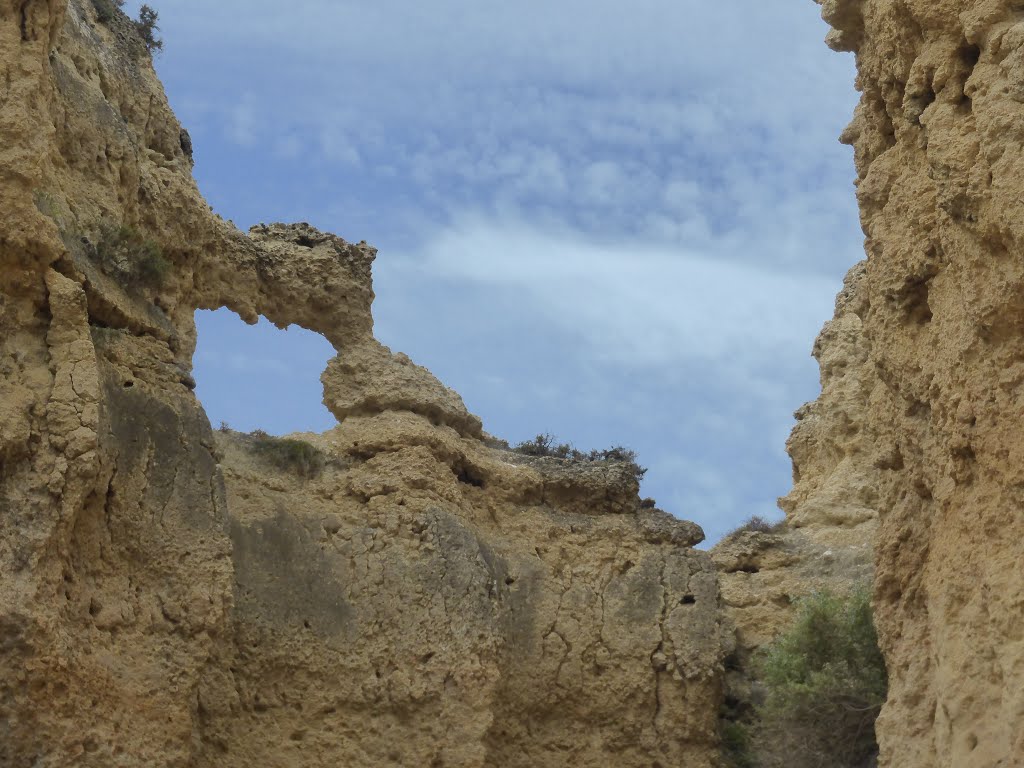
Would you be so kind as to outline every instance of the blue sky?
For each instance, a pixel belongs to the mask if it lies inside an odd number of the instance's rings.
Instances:
[[[810,345],[831,309],[844,271],[862,257],[850,151],[836,142],[855,105],[853,59],[830,52],[821,42],[827,30],[813,1],[669,0],[525,2],[296,0],[286,3],[257,0],[166,0],[158,5],[166,50],[155,62],[173,106],[195,141],[196,178],[214,209],[243,228],[258,222],[301,220],[381,249],[375,267],[376,333],[383,342],[410,355],[460,392],[491,433],[515,442],[549,431],[586,449],[620,443],[635,448],[649,471],[643,491],[672,513],[701,523],[712,541],[754,513],[776,517],[775,498],[788,491],[791,472],[783,447],[796,408],[819,391]],[[331,350],[324,340],[296,329],[251,328],[226,311],[200,314],[195,377],[212,422],[279,433],[331,427],[317,379]]]

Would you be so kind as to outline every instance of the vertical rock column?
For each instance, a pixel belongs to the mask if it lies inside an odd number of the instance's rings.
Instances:
[[[1024,8],[1007,0],[826,0],[822,6],[832,48],[856,52],[861,101],[842,139],[855,147],[858,195],[867,256],[859,311],[866,361],[857,374],[868,401],[858,427],[860,475],[875,478],[880,526],[877,541],[875,591],[876,618],[890,673],[890,697],[878,722],[882,766],[950,768],[1024,764],[1024,651],[1020,628],[1024,619],[1024,445],[1019,427],[1024,411],[1024,85]],[[804,462],[791,501],[797,504],[823,482],[821,462]]]

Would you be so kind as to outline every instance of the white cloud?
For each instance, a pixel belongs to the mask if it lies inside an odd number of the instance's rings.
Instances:
[[[182,102],[200,124],[220,123],[235,143],[255,149],[262,136],[288,160],[302,147],[317,150],[313,165],[332,164],[345,173],[360,167],[387,169],[394,187],[430,203],[435,219],[472,205],[481,210],[531,212],[601,233],[661,238],[679,245],[713,230],[743,230],[751,243],[806,232],[790,249],[773,251],[783,265],[801,264],[829,272],[856,259],[836,245],[856,232],[848,152],[834,142],[854,102],[851,64],[820,44],[825,29],[813,4],[640,0],[627,6],[607,0],[506,3],[441,0],[427,8],[396,0],[368,4],[351,0],[297,0],[286,5],[270,0],[224,0],[216,4],[181,0],[161,10],[167,49],[157,64],[201,73],[191,86],[207,95]],[[241,81],[248,90],[240,101],[234,93]]]
[[[289,160],[293,160],[301,156],[304,150],[304,143],[301,137],[295,134],[288,134],[281,137],[274,142],[274,151],[278,156]]]
[[[664,188],[662,194],[664,203],[670,210],[682,213],[692,209],[699,202],[700,194],[700,186],[693,181],[685,179],[672,179]]]
[[[596,241],[580,233],[540,231],[520,223],[495,222],[470,217],[438,233],[424,245],[421,266],[424,271],[467,283],[483,283],[514,291],[555,323],[571,328],[592,347],[594,355],[608,362],[654,366],[692,361],[747,375],[774,363],[776,356],[790,354],[795,349],[806,349],[823,322],[830,316],[838,282],[813,275],[773,271],[713,254],[627,242]]]
[[[342,165],[353,166],[359,166],[362,161],[361,154],[355,142],[350,139],[343,130],[325,126],[320,132],[320,140],[319,145],[321,156]]]
[[[244,96],[228,108],[225,124],[225,129],[227,136],[231,141],[244,147],[254,147],[257,143],[257,136],[256,129],[261,117],[258,111],[255,96],[251,93]]]

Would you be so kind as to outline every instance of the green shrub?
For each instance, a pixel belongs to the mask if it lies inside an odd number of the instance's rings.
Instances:
[[[130,227],[101,225],[95,247],[96,259],[101,269],[111,277],[130,287],[155,289],[161,286],[169,273],[171,265],[156,242]]]
[[[576,452],[569,443],[557,444],[553,435],[549,434],[541,434],[529,441],[525,441],[514,446],[512,450],[523,455],[542,457],[570,458],[570,454]]]
[[[252,452],[270,464],[282,470],[293,472],[303,478],[311,478],[317,476],[324,468],[326,461],[323,452],[314,446],[302,440],[272,436],[262,430],[257,430],[249,434],[249,445]]]
[[[722,725],[721,740],[722,755],[728,768],[755,768],[756,764],[753,759],[751,751],[751,738],[746,726],[738,722],[730,721]]]
[[[119,9],[123,7],[125,0],[91,0],[96,11],[98,21],[105,24],[110,22],[116,15]]]
[[[607,449],[584,452],[578,450],[568,443],[558,443],[552,434],[538,434],[534,439],[517,444],[512,450],[523,455],[539,457],[550,457],[577,462],[610,462],[626,464],[639,483],[648,470],[638,464],[636,451],[620,446],[614,446]]]
[[[887,693],[887,677],[884,660],[878,646],[867,588],[861,588],[842,598],[823,591],[801,601],[793,627],[764,650],[760,662],[760,674],[767,694],[764,703],[757,708],[756,764],[771,768],[861,768],[879,753],[873,726]]]
[[[164,42],[155,35],[159,30],[158,21],[159,15],[157,11],[147,4],[143,4],[140,8],[138,20],[131,20],[125,17],[125,21],[137,34],[139,39],[150,54],[162,50]],[[124,6],[125,0],[92,0],[96,13],[98,21],[109,26],[114,21]],[[141,54],[141,49],[137,52]]]
[[[785,519],[781,520],[777,522],[773,522],[759,515],[754,515],[734,530],[727,534],[727,538],[732,537],[744,532],[777,533],[785,529],[787,525]]]
[[[143,4],[140,9],[139,14],[139,19],[133,22],[135,27],[147,50],[151,54],[156,51],[162,50],[163,46],[163,41],[156,36],[156,32],[159,31],[158,20],[158,12],[147,4]]]

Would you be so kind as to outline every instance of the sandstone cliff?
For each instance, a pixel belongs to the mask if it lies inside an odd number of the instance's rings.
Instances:
[[[640,507],[635,479],[623,465],[526,458],[492,446],[459,397],[421,367],[381,346],[372,336],[372,250],[302,225],[258,227],[244,235],[209,211],[191,180],[190,142],[171,113],[144,50],[123,15],[99,24],[90,0],[0,0],[0,575],[0,766],[420,765],[455,766],[712,765],[722,656],[717,583],[709,557],[690,548],[703,537],[698,527]],[[325,403],[340,422],[335,431],[308,437],[327,461],[316,477],[301,477],[261,461],[246,436],[214,433],[192,391],[193,312],[217,307],[321,332],[339,352],[323,375]]]
[[[794,437],[798,482],[787,503],[792,520],[832,511],[837,490],[855,500],[854,516],[874,508],[879,519],[874,597],[877,621],[890,675],[890,697],[878,723],[882,765],[915,768],[1024,765],[1024,648],[1020,643],[1024,582],[1019,571],[1024,551],[1023,442],[1016,421],[1022,410],[1024,293],[1024,205],[1020,192],[1024,169],[1024,7],[1009,0],[823,0],[824,17],[834,28],[827,41],[835,49],[856,52],[861,102],[842,139],[854,146],[867,260],[850,274],[850,296],[830,330],[855,340],[859,355],[845,361],[850,385],[841,413],[829,391],[807,412]],[[803,446],[817,445],[817,456],[809,458]]]

